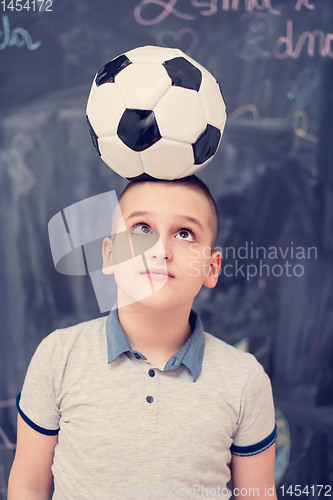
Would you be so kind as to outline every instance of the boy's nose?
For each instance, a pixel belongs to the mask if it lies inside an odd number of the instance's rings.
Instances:
[[[170,248],[170,244],[169,246],[165,240],[164,242],[161,235],[158,241],[149,251],[149,258],[152,260],[163,260],[170,261],[172,257],[172,253]]]

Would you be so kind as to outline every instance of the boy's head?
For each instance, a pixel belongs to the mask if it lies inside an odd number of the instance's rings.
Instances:
[[[118,288],[118,298],[119,306],[143,300],[153,300],[154,305],[162,308],[186,302],[190,305],[203,284],[208,287],[214,287],[217,281],[221,260],[220,252],[213,251],[216,242],[218,227],[218,217],[215,203],[204,183],[194,176],[172,181],[161,180],[133,181],[126,187],[119,199],[119,203],[113,219],[112,228],[113,237],[104,239],[103,248],[103,270],[105,274],[114,273]],[[126,245],[131,248],[131,258],[122,260]]]

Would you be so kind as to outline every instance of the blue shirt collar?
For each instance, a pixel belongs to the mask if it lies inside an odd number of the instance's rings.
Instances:
[[[203,332],[203,327],[199,316],[195,311],[191,311],[189,320],[192,330],[191,336],[179,351],[171,357],[165,365],[164,370],[175,370],[182,364],[186,366],[190,371],[195,383],[201,371],[205,344]],[[147,359],[144,355],[133,350],[119,322],[118,309],[114,308],[110,313],[107,319],[106,326],[106,332],[108,356],[108,364],[112,363],[117,357],[123,353],[129,352],[142,359]]]

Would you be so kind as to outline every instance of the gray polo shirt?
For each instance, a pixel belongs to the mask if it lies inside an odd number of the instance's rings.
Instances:
[[[183,347],[165,364],[153,365],[140,353],[132,349],[119,323],[117,308],[110,315],[51,333],[39,345],[30,363],[18,403],[19,412],[25,421],[37,431],[46,434],[58,434],[52,469],[54,476],[55,489],[53,500],[123,500],[127,498],[163,498],[182,497],[199,498],[208,497],[229,498],[230,462],[232,453],[246,456],[259,453],[272,445],[275,440],[275,426],[274,409],[270,382],[262,367],[251,354],[242,352],[204,331],[199,317],[192,311],[190,318],[192,335]]]

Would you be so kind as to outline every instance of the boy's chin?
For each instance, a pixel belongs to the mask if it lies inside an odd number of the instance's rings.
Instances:
[[[136,305],[141,308],[144,308],[158,310],[167,310],[176,306],[179,306],[179,302],[176,301],[174,295],[170,297],[168,293],[163,293],[163,289],[161,289],[152,293],[140,296],[134,297],[133,295],[127,296],[122,294],[118,294],[118,308],[132,306]]]

